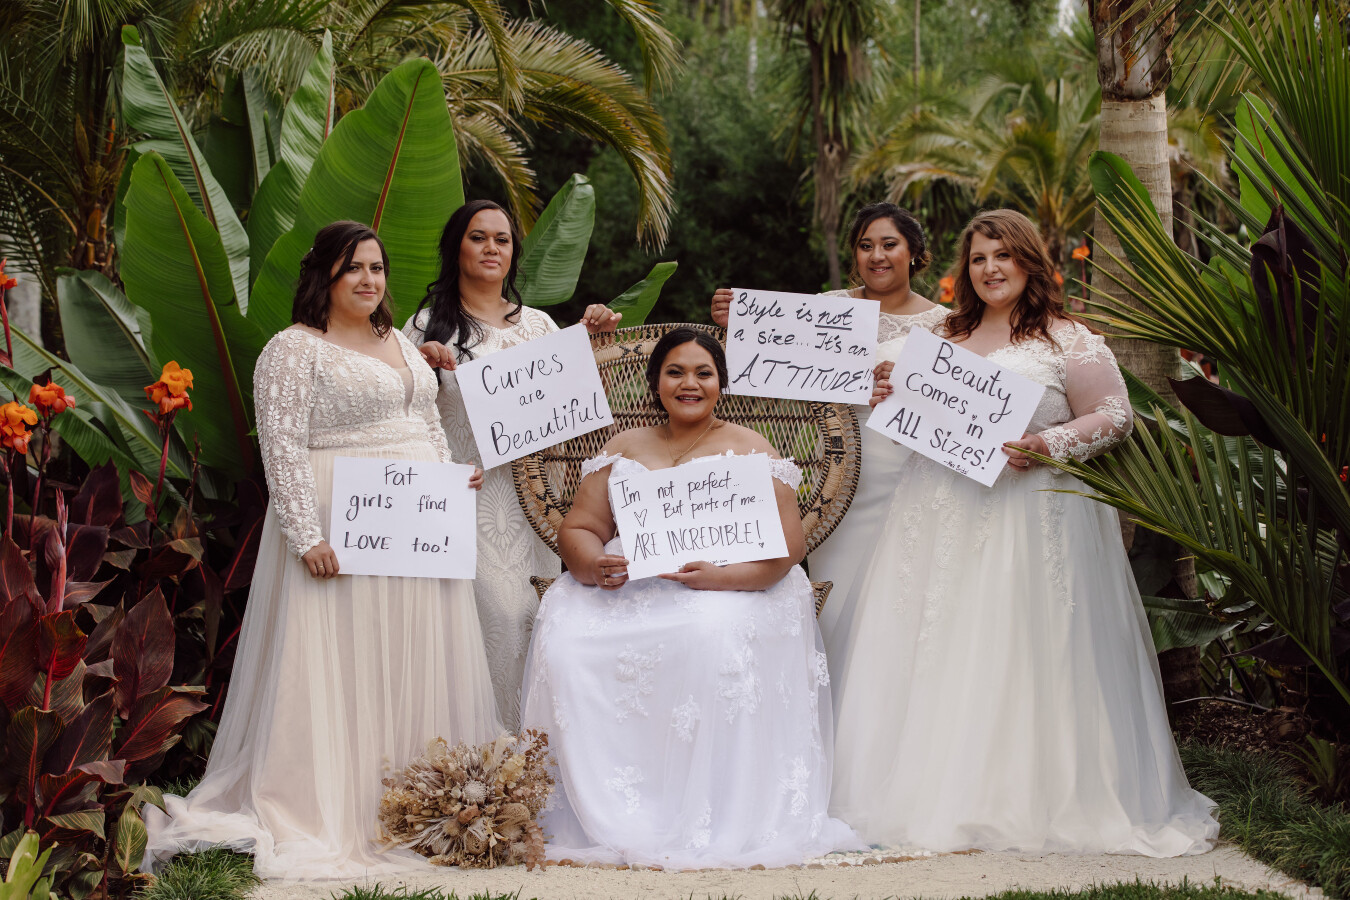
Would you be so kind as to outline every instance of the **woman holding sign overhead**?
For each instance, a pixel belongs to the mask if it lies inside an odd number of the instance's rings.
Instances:
[[[426,867],[425,859],[412,853],[374,853],[378,807],[388,766],[404,764],[435,738],[473,743],[491,739],[500,732],[470,581],[341,574],[342,556],[326,539],[337,457],[451,462],[434,405],[436,384],[413,345],[394,329],[385,290],[388,257],[373,230],[357,222],[337,222],[320,230],[303,261],[290,327],[273,337],[259,356],[254,375],[257,430],[271,496],[223,716],[203,779],[186,798],[165,796],[166,815],[147,806],[148,860],[216,844],[253,853],[257,875],[293,879],[354,878]],[[469,486],[481,485],[482,471],[475,471]]]
[[[598,457],[585,461],[573,504],[558,534],[568,571],[548,590],[536,622],[523,689],[522,725],[547,731],[560,768],[553,809],[545,815],[550,859],[687,868],[791,865],[817,854],[860,846],[848,827],[827,815],[832,744],[828,677],[815,620],[811,588],[798,564],[805,548],[795,493],[801,474],[755,432],[713,416],[727,373],[722,347],[705,332],[677,327],[658,340],[648,362],[647,378],[653,402],[668,418],[662,425],[627,430],[612,438]],[[704,560],[669,566],[658,576],[629,580],[629,556],[640,559],[641,532],[631,551],[617,535],[615,511],[639,500],[628,485],[656,472],[671,472],[669,488],[657,487],[656,515],[698,533],[701,513],[747,490],[709,472],[708,465],[731,454],[748,465],[757,460],[773,501],[755,533],[761,537],[769,523],[782,530],[787,556],[718,566]],[[723,540],[698,539],[723,546],[735,537],[720,529]],[[617,506],[610,505],[612,490],[623,492]]]
[[[440,369],[437,405],[445,435],[457,460],[482,462],[454,371],[456,363],[479,358],[559,330],[547,313],[524,305],[516,284],[520,242],[517,226],[502,207],[489,200],[473,200],[452,213],[440,241],[441,273],[404,329],[432,367]],[[561,569],[557,558],[534,533],[519,506],[509,466],[503,465],[488,471],[478,503],[478,571],[475,592],[489,657],[496,699],[504,724],[514,731],[518,724],[521,675],[538,598],[529,576],[557,577]],[[592,333],[615,330],[622,316],[597,303],[587,308],[582,321]]]
[[[849,230],[848,243],[852,250],[852,280],[857,286],[844,290],[828,292],[826,296],[846,296],[880,301],[881,310],[878,325],[878,360],[894,359],[912,327],[934,329],[949,311],[912,290],[911,278],[926,268],[930,260],[923,227],[911,213],[893,204],[883,202],[860,207]],[[855,604],[858,572],[882,523],[899,470],[909,451],[868,428],[861,429],[862,462],[856,492],[846,515],[829,537],[811,555],[808,561],[812,579],[834,583],[829,600],[821,612],[820,627],[828,642],[836,628],[847,629]],[[712,301],[712,319],[721,327],[727,326],[732,295],[728,288],[716,291]],[[863,426],[871,410],[864,404],[854,407]]]
[[[861,580],[857,611],[847,633],[835,633],[829,647],[837,678],[837,750],[832,811],[854,825],[868,842],[944,851],[974,848],[1035,852],[1111,852],[1172,856],[1205,852],[1218,832],[1209,801],[1189,787],[1173,745],[1153,645],[1113,510],[1072,492],[1087,490],[1076,478],[1040,464],[1025,452],[1083,460],[1101,453],[1129,435],[1132,415],[1122,377],[1104,340],[1065,314],[1052,262],[1033,224],[1014,210],[997,210],[978,214],[962,236],[953,312],[938,332],[949,341],[1045,387],[1024,437],[1005,445],[1006,467],[990,488],[916,452],[907,460]],[[874,403],[890,394],[894,386],[883,376],[875,386]]]

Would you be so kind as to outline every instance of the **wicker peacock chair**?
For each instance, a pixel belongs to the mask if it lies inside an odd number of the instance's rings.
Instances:
[[[651,407],[645,373],[649,355],[659,339],[678,324],[638,326],[592,337],[593,349],[615,424],[515,461],[512,472],[519,501],[535,532],[557,554],[557,535],[581,477],[581,462],[596,455],[613,434],[629,428],[659,424],[664,419]],[[784,458],[790,458],[804,471],[798,499],[808,553],[828,538],[851,504],[859,477],[860,435],[857,417],[848,405],[724,395],[715,410],[718,417],[751,428],[766,438]],[[828,597],[831,582],[813,582],[817,615]],[[708,325],[686,325],[712,334],[721,342],[725,331]],[[541,597],[553,579],[535,577],[531,579]]]

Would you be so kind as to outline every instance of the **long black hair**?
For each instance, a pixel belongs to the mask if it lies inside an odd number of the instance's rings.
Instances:
[[[463,309],[459,289],[459,259],[462,243],[470,222],[476,214],[484,210],[499,210],[508,220],[512,242],[511,258],[503,287],[503,296],[515,305],[506,317],[509,321],[518,315],[524,302],[516,285],[521,247],[518,226],[507,210],[492,200],[481,199],[467,202],[452,214],[444,227],[439,245],[441,268],[437,280],[431,283],[414,316],[414,322],[424,308],[431,308],[423,332],[423,341],[435,341],[449,345],[453,338],[457,361],[472,359],[471,349],[484,338],[483,324]]]
[[[369,226],[359,222],[342,220],[327,225],[316,234],[313,245],[301,260],[301,269],[292,308],[292,321],[327,332],[331,286],[343,276],[351,263],[358,245],[367,240],[374,240],[379,246],[386,275],[389,270],[389,258],[383,242]],[[394,322],[387,288],[380,303],[370,317],[373,329],[382,339],[391,329]]]

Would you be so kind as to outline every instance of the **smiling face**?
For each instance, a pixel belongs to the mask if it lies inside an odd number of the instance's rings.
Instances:
[[[461,278],[482,282],[501,283],[509,270],[514,249],[510,222],[505,213],[495,209],[484,209],[471,218],[461,243],[459,258],[459,270]]]
[[[894,222],[888,216],[881,216],[870,223],[861,235],[855,248],[855,266],[868,291],[878,294],[886,294],[908,289],[910,266],[912,257],[908,242]]]
[[[383,255],[379,243],[371,238],[357,244],[351,261],[344,271],[338,272],[343,263],[340,257],[330,274],[337,279],[329,286],[329,317],[337,321],[366,319],[377,309],[384,295],[386,284],[386,273]]]
[[[694,340],[672,347],[663,361],[658,382],[658,395],[672,421],[683,423],[693,423],[711,416],[720,396],[721,384],[713,356]]]
[[[968,265],[970,280],[978,297],[988,306],[997,309],[1010,307],[1018,301],[1026,287],[1028,275],[1018,264],[1002,239],[991,238],[977,231],[972,236]]]

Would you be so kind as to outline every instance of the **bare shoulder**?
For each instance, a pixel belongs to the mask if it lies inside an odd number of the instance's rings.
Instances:
[[[770,442],[758,433],[751,429],[732,422],[725,422],[720,429],[720,442],[729,449],[740,455],[752,453],[765,453],[776,459],[780,455]]]
[[[607,455],[621,455],[633,458],[644,450],[658,441],[655,429],[650,427],[641,427],[623,430],[612,436],[603,447],[601,453]]]

